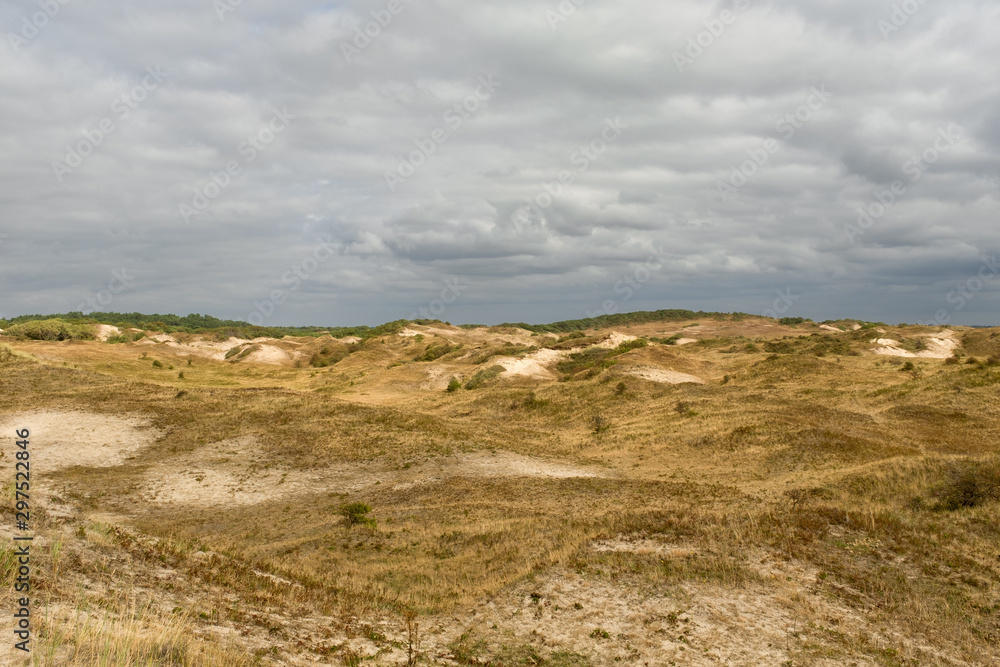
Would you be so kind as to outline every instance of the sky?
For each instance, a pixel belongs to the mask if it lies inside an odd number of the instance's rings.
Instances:
[[[458,323],[547,322],[611,313],[668,308],[888,322],[1000,325],[1000,77],[999,2],[960,0],[737,0],[718,2],[687,0],[383,0],[327,2],[308,0],[0,1],[0,317],[71,310],[208,314],[266,325],[358,325],[425,316]]]

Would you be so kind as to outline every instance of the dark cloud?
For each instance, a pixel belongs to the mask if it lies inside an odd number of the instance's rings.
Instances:
[[[0,1],[0,151],[1,314],[74,309],[124,269],[135,276],[109,307],[118,310],[201,312],[246,319],[275,289],[288,292],[269,323],[374,323],[408,316],[437,298],[446,279],[457,277],[467,287],[441,318],[456,321],[550,320],[583,316],[612,300],[618,310],[681,307],[762,312],[790,288],[796,297],[788,312],[818,318],[854,316],[887,321],[930,320],[951,291],[977,274],[982,256],[1000,252],[1000,80],[995,77],[997,4],[984,1],[921,4],[913,15],[892,17],[893,6],[854,0],[675,2],[589,0],[564,17],[557,2],[403,0],[389,22],[386,1],[242,3],[220,17],[212,2],[113,3],[69,1],[30,38],[16,39],[38,5]],[[996,325],[999,278],[976,292],[952,321]],[[906,188],[858,234],[858,207],[870,207],[897,180]],[[617,287],[653,254],[664,258],[628,299]],[[959,140],[932,154],[940,130],[960,128]],[[322,243],[338,249],[311,267]],[[931,156],[913,181],[913,157]]]

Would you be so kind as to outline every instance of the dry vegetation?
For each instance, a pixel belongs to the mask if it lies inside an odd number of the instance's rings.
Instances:
[[[412,324],[399,334],[343,341],[331,337],[201,343],[196,335],[106,341],[7,341],[0,348],[0,426],[4,432],[5,535],[10,535],[13,428],[32,428],[36,630],[40,631],[33,664],[43,665],[609,665],[613,664],[988,665],[1000,662],[1000,400],[1000,338],[997,331],[911,327],[855,330],[849,321],[825,328],[748,317],[659,323],[569,334]],[[932,335],[958,346],[951,360],[918,356]],[[0,554],[0,581],[10,607],[13,562],[7,546]],[[902,355],[875,354],[875,339],[893,339]]]

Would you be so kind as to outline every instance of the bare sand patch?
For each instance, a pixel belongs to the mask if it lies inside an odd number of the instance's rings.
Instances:
[[[542,349],[521,358],[511,357],[502,357],[495,360],[496,364],[503,366],[506,370],[506,375],[513,375],[524,376],[539,379],[553,379],[557,376],[548,366],[556,362],[565,355],[558,350]]]
[[[676,341],[674,345],[681,346],[696,343],[698,342],[698,339],[688,338],[681,338]]]
[[[908,358],[922,358],[945,359],[954,356],[954,352],[959,346],[959,342],[954,337],[956,332],[950,331],[942,331],[936,336],[922,338],[927,349],[915,352],[908,351],[902,348],[900,342],[894,339],[882,338],[873,339],[871,343],[878,345],[873,351],[875,354]]]
[[[621,344],[625,342],[636,340],[636,336],[629,335],[614,331],[612,331],[606,339],[595,345],[593,347],[608,349],[612,349],[616,348]]]
[[[40,410],[18,414],[5,420],[0,428],[5,432],[12,432],[16,429],[30,429],[31,462],[37,462],[37,470],[42,472],[60,470],[76,466],[91,467],[112,467],[120,465],[130,456],[154,443],[163,434],[160,430],[152,427],[147,419],[136,416],[115,416],[79,411]]]
[[[266,364],[279,365],[287,366],[294,363],[299,358],[300,354],[294,351],[289,351],[275,345],[262,344],[244,358],[244,361]]]
[[[377,466],[337,465],[318,470],[303,471],[268,464],[254,439],[245,438],[212,443],[181,459],[172,460],[155,466],[146,473],[140,494],[146,501],[161,504],[197,504],[207,506],[233,505],[246,506],[283,498],[336,491],[351,492],[381,484],[390,485],[395,491],[435,483],[458,477],[495,478],[499,477],[574,478],[594,478],[608,475],[603,469],[576,465],[569,462],[525,456],[503,451],[481,452],[429,459],[404,469],[391,469]]]
[[[106,342],[109,337],[119,335],[121,334],[121,330],[117,327],[110,325],[102,324],[98,324],[96,328],[96,339],[102,342]]]
[[[624,372],[635,377],[661,383],[674,384],[690,383],[705,384],[705,380],[697,376],[670,370],[642,366],[629,369]]]
[[[820,325],[819,328],[822,329],[833,332],[838,333],[843,333],[843,331],[839,328],[823,324],[825,325]]]

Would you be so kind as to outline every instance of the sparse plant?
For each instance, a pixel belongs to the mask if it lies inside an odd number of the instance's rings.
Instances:
[[[611,422],[603,414],[597,413],[592,415],[589,421],[590,427],[594,434],[600,434],[608,431],[611,427]]]
[[[459,379],[453,376],[450,379],[446,389],[447,392],[454,392],[461,388],[462,384]]]
[[[367,516],[373,509],[362,501],[343,505],[340,509],[341,515],[345,518],[347,527],[349,529],[356,525],[363,525],[373,529],[377,526],[376,520]]]

